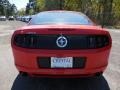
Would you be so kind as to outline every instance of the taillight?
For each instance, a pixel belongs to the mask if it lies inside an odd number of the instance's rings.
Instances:
[[[32,34],[18,34],[14,36],[13,40],[13,44],[19,47],[34,49],[52,49],[50,50],[54,49],[63,50],[63,49],[67,50],[71,50],[76,49],[74,50],[81,49],[93,49],[102,48],[109,45],[110,43],[110,38],[106,35],[64,35],[66,38],[67,36],[68,44],[66,47],[62,48],[58,47],[56,43],[56,41],[59,36],[60,35],[48,35]]]
[[[18,34],[20,35],[16,35],[14,38],[14,44],[20,47],[29,48],[35,48],[37,43],[38,38],[39,39],[37,35],[33,34]]]
[[[89,36],[88,39],[89,44],[88,45],[89,48],[101,48],[106,46],[109,45],[109,41],[110,43],[109,38],[109,37],[105,35],[91,35],[93,36]]]

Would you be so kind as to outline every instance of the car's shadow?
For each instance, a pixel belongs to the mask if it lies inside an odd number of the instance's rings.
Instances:
[[[19,74],[14,82],[11,90],[110,90],[109,86],[107,82],[103,76],[88,78],[79,78],[71,79],[69,78],[65,79],[61,78],[57,79],[45,78],[25,77],[20,75]]]

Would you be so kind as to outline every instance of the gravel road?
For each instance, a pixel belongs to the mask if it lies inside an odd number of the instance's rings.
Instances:
[[[0,21],[0,90],[11,90],[11,88],[16,77],[17,77],[18,73],[14,65],[13,56],[11,50],[10,41],[11,35],[14,31],[15,29],[24,25],[26,25],[25,23],[17,21],[9,21],[11,22],[7,21],[3,22]],[[108,83],[111,90],[120,90],[120,30],[109,29],[110,33],[112,36],[113,41],[113,45],[109,61],[109,64],[104,74],[104,76]]]

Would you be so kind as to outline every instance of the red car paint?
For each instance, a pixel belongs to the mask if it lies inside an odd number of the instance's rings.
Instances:
[[[84,25],[29,25],[31,26],[26,26],[19,29],[15,31],[12,37],[11,43],[16,66],[18,70],[18,71],[27,72],[27,73],[32,75],[47,76],[82,76],[93,75],[99,72],[104,72],[108,64],[108,60],[112,43],[112,41],[109,32],[100,27],[96,26]],[[15,35],[20,34],[32,34],[45,34],[54,35],[64,34],[73,35],[71,34],[78,35],[105,35],[109,37],[109,45],[108,45],[105,47],[97,49],[78,50],[56,50],[38,49],[31,49],[19,47],[17,46],[13,43]],[[81,69],[77,68],[58,68],[42,68],[38,67],[36,58],[39,56],[40,57],[85,57],[87,58],[86,61],[85,67]]]

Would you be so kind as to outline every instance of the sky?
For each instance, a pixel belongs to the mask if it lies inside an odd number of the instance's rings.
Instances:
[[[29,1],[30,0],[9,0],[11,4],[15,4],[16,5],[18,10],[22,9],[20,8],[25,8],[27,4]]]

